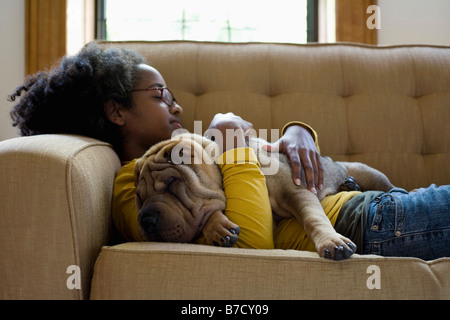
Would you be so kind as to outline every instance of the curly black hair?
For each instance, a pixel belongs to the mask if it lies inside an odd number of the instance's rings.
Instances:
[[[118,153],[121,145],[121,138],[118,127],[109,121],[104,111],[104,106],[106,102],[113,100],[129,108],[132,108],[131,91],[135,85],[136,79],[135,75],[137,65],[146,63],[145,59],[136,52],[118,48],[101,48],[97,43],[93,42],[86,45],[77,55],[63,57],[59,64],[48,71],[41,71],[27,78],[24,84],[18,87],[9,97],[9,101],[13,102],[20,96],[20,101],[15,105],[10,113],[13,121],[13,126],[17,126],[23,136],[60,133],[85,135],[111,143]]]

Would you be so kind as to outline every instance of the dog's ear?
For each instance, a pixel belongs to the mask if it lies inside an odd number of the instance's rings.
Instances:
[[[142,206],[147,193],[145,183],[146,185],[145,179],[141,179],[141,173],[145,163],[149,157],[147,152],[145,155],[140,158],[137,159],[135,163],[134,169],[135,183],[136,191],[135,195],[136,203],[136,207],[139,211]]]
[[[140,195],[140,194],[139,190],[143,188],[138,184],[142,184],[140,177],[140,172],[141,174],[142,167],[145,162],[145,158],[140,158],[136,161],[134,169],[135,181],[136,192],[135,193],[135,201],[137,210],[139,211],[143,204],[143,201]]]
[[[137,159],[135,163],[134,169],[134,173],[136,180],[137,181],[138,181],[140,174],[141,171],[144,164],[148,157],[149,156],[144,155],[143,157]]]

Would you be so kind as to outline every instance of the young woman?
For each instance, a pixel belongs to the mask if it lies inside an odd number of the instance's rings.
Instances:
[[[90,43],[76,56],[64,58],[59,65],[48,72],[41,72],[27,79],[10,97],[11,102],[21,96],[11,113],[14,125],[20,128],[22,135],[53,133],[68,133],[84,135],[110,142],[123,162],[123,166],[116,178],[113,200],[113,220],[122,235],[129,241],[141,241],[137,223],[137,214],[134,202],[134,162],[150,147],[160,141],[170,138],[173,131],[181,127],[179,116],[183,111],[168,88],[161,74],[155,69],[149,66],[141,56],[134,52],[120,49],[102,49],[94,43]],[[432,259],[450,255],[450,187],[432,187],[411,193],[396,188],[385,194],[378,192],[346,192],[325,198],[322,205],[330,220],[340,233],[356,242],[359,253],[404,256],[414,256],[426,259]],[[233,225],[238,225],[241,229],[237,246],[251,248],[288,248],[314,251],[314,247],[308,239],[295,219],[281,221],[274,234],[272,228],[272,218],[265,181],[254,153],[247,152],[248,158],[243,163],[236,159],[221,166],[227,203],[225,213]],[[301,164],[305,169],[308,187],[314,192],[316,187],[321,188],[322,176],[317,143],[317,136],[311,128],[299,122],[294,122],[284,126],[282,139],[267,147],[273,151],[279,150],[288,154],[293,168],[293,181],[298,184]],[[218,114],[209,127],[223,131],[227,129],[240,129],[245,131],[253,126],[234,114]],[[343,243],[325,257],[341,259]],[[224,154],[225,160],[234,147],[245,145],[243,141],[236,141]]]

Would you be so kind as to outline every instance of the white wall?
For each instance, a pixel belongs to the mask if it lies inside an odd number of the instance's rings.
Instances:
[[[18,136],[18,130],[11,126],[11,120],[9,114],[13,104],[7,101],[7,98],[17,86],[23,82],[25,74],[25,0],[0,0],[0,41],[1,45],[0,56],[0,141]]]
[[[381,10],[381,28],[378,32],[378,41],[380,45],[401,44],[422,44],[445,45],[450,45],[450,0],[378,0],[378,4]]]

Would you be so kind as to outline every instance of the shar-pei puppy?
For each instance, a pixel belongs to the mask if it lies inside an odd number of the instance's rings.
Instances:
[[[216,162],[218,155],[218,145],[211,140],[196,134],[182,134],[152,146],[135,164],[136,186],[136,204],[141,232],[144,238],[149,241],[178,242],[185,243],[194,241],[203,234],[207,243],[224,246],[231,246],[238,240],[239,227],[227,219],[223,213],[227,204],[222,185],[222,175]],[[324,197],[345,190],[374,190],[387,191],[394,187],[383,173],[362,163],[334,162],[328,157],[321,157],[324,177],[324,188],[315,195],[308,190],[302,173],[303,182],[300,187],[293,183],[291,168],[288,157],[280,153],[269,153],[261,148],[265,141],[258,138],[250,138],[247,145],[254,149],[265,175],[274,220],[295,217],[304,227],[305,231],[314,244],[318,253],[322,257],[338,260],[350,257],[356,250],[356,245],[349,239],[337,233],[326,216],[320,203]]]

